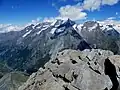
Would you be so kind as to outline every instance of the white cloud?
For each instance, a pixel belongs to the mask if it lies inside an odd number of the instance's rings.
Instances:
[[[113,5],[119,2],[119,0],[85,0],[81,3],[82,0],[74,0],[72,0],[76,2],[76,1],[79,3],[76,5],[68,5],[60,7],[59,11],[59,15],[58,16],[54,18],[55,17],[48,18],[45,20],[50,20],[50,21],[57,18],[62,19],[66,19],[70,18],[72,20],[77,20],[86,19],[87,15],[87,14],[86,10],[90,11],[99,10],[101,6],[106,5]],[[55,7],[56,6],[54,3],[51,5]],[[66,0],[59,0],[62,1],[68,1]],[[108,19],[112,19],[114,18],[110,18]],[[118,15],[118,13],[115,14]]]
[[[113,5],[119,2],[119,0],[102,0],[102,5]]]
[[[51,18],[45,17],[43,21],[44,22],[53,22],[57,19],[54,17],[49,17]]]
[[[36,20],[32,20],[32,23],[39,23],[40,22],[42,18],[40,17],[39,16]]]
[[[92,11],[100,8],[101,2],[101,0],[84,0],[83,4],[83,8],[86,10],[91,10]]]
[[[70,18],[72,20],[77,20],[86,19],[87,18],[87,14],[86,10],[91,11],[98,10],[104,5],[113,5],[119,2],[120,0],[72,0],[78,3],[77,5],[68,5],[60,7],[59,11],[59,15],[56,17],[47,18],[44,20],[50,20],[50,21],[57,18],[58,19],[66,19]],[[52,6],[56,7],[56,4],[54,3],[52,3]],[[58,0],[60,1],[64,1],[64,2],[68,0]],[[116,14],[117,15],[118,15],[117,11]],[[114,18],[110,18],[108,19],[112,19]],[[57,9],[58,11],[58,8]]]
[[[39,17],[35,19],[23,26],[26,27],[32,24],[36,25],[42,21],[42,17]]]
[[[8,24],[0,24],[0,33],[3,33],[13,31],[19,31],[24,29],[25,27],[30,25],[33,24],[35,25],[41,22],[43,20],[41,19],[43,18],[40,17],[36,18],[36,19],[31,21],[31,22],[24,25],[20,25],[22,26],[18,25]]]
[[[43,21],[46,22],[53,22],[57,19],[67,20],[69,18],[72,20],[77,20],[86,19],[87,17],[87,13],[83,11],[83,10],[79,3],[78,4],[73,6],[69,5],[64,6],[60,7],[59,11],[59,15],[55,17],[45,17]]]
[[[109,17],[108,20],[112,20],[116,19],[116,17]]]
[[[112,5],[117,4],[120,0],[74,0],[72,1],[78,2],[82,4],[81,6],[86,10],[92,11],[100,9],[101,6],[106,5]],[[62,1],[66,2],[68,0],[60,0],[58,1]],[[55,6],[53,2],[52,6]]]
[[[87,13],[83,12],[83,9],[77,5],[74,6],[68,5],[65,6],[60,8],[59,11],[60,14],[59,17],[64,18],[70,18],[72,20],[76,20],[85,19],[87,15]]]
[[[23,26],[19,26],[10,24],[0,24],[0,33],[3,33],[11,31],[18,31],[23,29],[24,27]]]
[[[94,11],[95,10],[100,9],[101,6],[106,5],[112,5],[117,4],[120,0],[84,0],[83,3],[83,8],[86,10]]]
[[[63,20],[67,20],[69,18],[62,17],[56,16],[58,17],[45,17],[43,20],[43,22],[55,22],[55,21],[60,19]]]

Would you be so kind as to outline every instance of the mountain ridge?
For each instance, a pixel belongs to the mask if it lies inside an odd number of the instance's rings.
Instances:
[[[99,48],[112,51],[116,54],[119,54],[120,51],[119,46],[120,42],[119,35],[120,37],[119,32],[112,27],[114,26],[108,25],[106,26],[108,27],[103,29],[101,25],[98,22],[94,21],[89,21],[84,23],[81,27],[81,29],[80,30],[80,26],[73,21],[69,19],[65,21],[61,20],[55,20],[57,21],[51,23],[49,22],[38,23],[34,25],[35,24],[32,24],[24,28],[23,30],[19,31],[13,31],[6,33],[0,33],[0,60],[3,61],[4,61],[4,63],[14,70],[22,71],[26,72],[30,74],[33,72],[37,71],[37,70],[41,65],[43,66],[51,57],[55,57],[57,52],[62,51],[60,50],[68,49],[81,50],[95,48]]]
[[[63,50],[67,48],[75,49],[79,49],[81,50],[90,48],[86,41],[76,32],[72,26],[76,23],[68,19],[67,21],[61,21],[61,24],[57,26],[55,32],[52,34],[48,32],[52,31],[50,30],[56,26],[54,25],[51,26],[50,23],[42,23],[37,26],[37,28],[32,24],[29,26],[28,26],[23,30],[19,32],[13,32],[5,33],[0,36],[3,38],[0,43],[1,43],[0,47],[1,49],[4,48],[0,53],[4,53],[2,54],[0,54],[0,59],[4,61],[10,67],[14,69],[12,70],[21,70],[31,74],[32,72],[37,71],[37,70],[41,65],[43,66],[49,59],[51,55],[54,56],[55,56],[58,51]],[[6,38],[4,37],[7,36]],[[82,44],[79,43],[81,42]],[[68,41],[69,39],[69,43]],[[39,27],[41,28],[38,28]]]

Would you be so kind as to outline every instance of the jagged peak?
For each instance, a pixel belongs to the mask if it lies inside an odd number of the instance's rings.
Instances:
[[[68,18],[68,19],[64,24],[71,26],[72,26],[76,23],[75,22],[71,20]]]
[[[25,28],[25,30],[32,29],[34,29],[32,28],[36,25],[32,24],[29,24],[31,25],[27,25]]]
[[[94,26],[95,24],[99,25],[100,24],[96,21],[86,21],[83,25],[83,26],[90,27]]]

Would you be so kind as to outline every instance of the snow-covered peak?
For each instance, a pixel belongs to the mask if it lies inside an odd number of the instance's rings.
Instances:
[[[63,22],[64,25],[68,26],[72,26],[76,23],[75,22],[69,19],[64,23]]]
[[[90,32],[91,31],[96,30],[96,29],[99,25],[97,22],[93,21],[88,21],[84,23],[82,29],[87,30]]]
[[[114,26],[112,27],[120,33],[120,25],[116,25]]]
[[[56,24],[57,20],[56,20],[52,22],[51,25],[52,26],[54,26]]]
[[[101,23],[100,29],[103,31],[107,31],[115,29],[113,26],[114,25],[102,25]]]
[[[100,24],[95,21],[88,21],[84,23],[82,27],[83,30],[86,30],[90,32],[91,31],[96,30],[99,25]]]
[[[83,24],[78,24],[77,27],[77,31],[81,36],[81,32]]]
[[[25,30],[29,30],[27,31],[34,29],[35,25],[33,24],[27,26],[26,25]]]
[[[106,30],[108,31],[113,29],[113,26],[111,25],[106,25]]]
[[[63,20],[59,19],[56,20],[51,23],[51,26],[57,27],[61,25],[63,22]]]
[[[106,20],[107,21],[88,21],[84,23],[82,29],[84,30],[93,31],[91,30],[96,30],[97,26],[98,27],[103,31],[115,30],[119,32],[120,34],[120,23]]]
[[[51,30],[50,32],[51,34],[64,32],[66,28],[71,27],[73,27],[76,31],[77,29],[77,24],[75,24],[75,22],[70,20],[70,19],[66,20],[57,20],[57,21],[52,23],[53,26],[54,24],[54,26]]]
[[[113,28],[120,33],[120,21],[114,20],[105,20],[103,21],[98,21],[101,26],[102,26],[102,30],[103,30],[107,27],[105,26],[109,27],[106,25],[112,25]],[[110,30],[110,28],[107,29]]]
[[[100,25],[100,29],[103,30],[107,29],[106,28],[106,25]]]
[[[97,23],[95,24],[91,27],[88,28],[89,31],[91,31],[97,28],[98,24]]]
[[[83,25],[84,24],[78,24],[77,28],[79,29],[77,30],[81,30]]]

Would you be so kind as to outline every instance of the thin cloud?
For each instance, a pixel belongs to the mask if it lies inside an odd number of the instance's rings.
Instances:
[[[116,15],[118,15],[118,12],[116,12]]]
[[[109,17],[108,20],[115,20],[117,18],[115,17]]]

